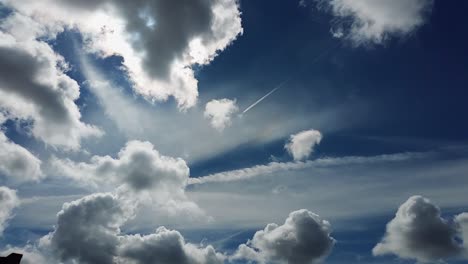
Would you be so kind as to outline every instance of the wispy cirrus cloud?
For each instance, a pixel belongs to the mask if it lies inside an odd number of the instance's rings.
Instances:
[[[382,44],[387,40],[393,37],[403,37],[409,35],[421,26],[427,22],[429,13],[431,13],[434,1],[432,0],[413,0],[409,1],[403,0],[363,0],[359,1],[347,0],[333,0],[329,1],[321,0],[315,0],[320,7],[330,11],[337,19],[333,24],[331,31],[336,38],[346,38],[356,45],[375,44]]]

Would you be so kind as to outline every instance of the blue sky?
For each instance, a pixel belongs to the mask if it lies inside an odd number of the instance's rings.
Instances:
[[[267,1],[205,0],[186,1],[144,0],[133,1],[107,0],[76,2],[67,0],[21,1],[0,0],[0,251],[2,256],[14,251],[24,253],[26,263],[297,263],[464,263],[468,255],[468,210],[466,195],[468,188],[468,124],[462,119],[468,111],[466,102],[468,29],[462,23],[468,4],[434,0],[337,0]],[[257,100],[277,88],[273,93],[247,111]]]

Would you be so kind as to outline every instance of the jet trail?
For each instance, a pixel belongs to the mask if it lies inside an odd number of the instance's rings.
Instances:
[[[245,109],[242,113],[242,115],[244,114],[248,111],[254,107],[266,98],[277,90],[283,85],[287,82],[285,81],[273,89],[265,95],[259,99],[251,105]]]
[[[249,106],[239,115],[240,117],[261,102],[266,98],[277,90],[281,88],[281,87],[292,79],[292,76],[291,76],[265,95]],[[324,56],[340,46],[340,43],[337,43],[339,44],[330,47],[323,52],[321,53],[312,60],[307,66],[310,66],[316,63],[317,62]]]

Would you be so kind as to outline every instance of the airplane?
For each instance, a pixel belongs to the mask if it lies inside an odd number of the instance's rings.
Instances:
[[[20,264],[21,260],[23,255],[22,254],[12,253],[6,257],[0,257],[0,264]]]

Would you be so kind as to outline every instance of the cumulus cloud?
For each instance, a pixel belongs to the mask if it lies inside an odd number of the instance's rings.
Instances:
[[[305,264],[318,262],[326,257],[332,249],[335,241],[331,236],[331,226],[328,221],[322,219],[317,215],[309,211],[303,209],[297,211],[291,212],[283,225],[269,224],[263,230],[256,232],[252,240],[247,243],[241,245],[233,257],[235,259],[243,259],[255,261],[261,263]]]
[[[322,138],[322,134],[316,130],[306,130],[290,136],[289,141],[285,144],[285,148],[292,156],[296,160],[302,160],[308,158],[313,151],[315,146],[319,144]]]
[[[105,57],[115,55],[123,56],[123,64],[136,91],[150,101],[165,100],[171,95],[176,99],[181,110],[191,107],[196,103],[198,95],[197,83],[191,66],[209,64],[214,58],[242,33],[239,5],[236,0],[198,0],[168,1],[164,0],[152,1],[147,0],[129,1],[122,0],[74,1],[70,0],[20,1],[3,0],[2,2],[48,26],[52,33],[67,27],[77,28],[84,35],[87,50]]]
[[[235,100],[225,99],[221,99],[219,100],[212,100],[206,104],[204,113],[204,117],[210,120],[211,126],[219,131],[223,131],[227,127],[231,125],[231,119],[235,113],[237,113],[239,110]]]
[[[426,22],[428,14],[432,11],[433,0],[363,0],[359,1],[351,0],[333,0],[329,1],[321,0],[316,0],[322,6],[327,6],[333,15],[339,19],[331,31],[335,37],[345,37],[351,40],[355,45],[359,45],[371,43],[381,44],[387,39],[394,36],[404,36],[410,34]]]
[[[32,154],[26,149],[21,146],[11,142],[0,130],[0,174],[4,176],[7,182],[16,183],[20,183],[30,181],[37,181],[41,179],[44,175],[41,170],[41,161],[37,157]]]
[[[462,247],[456,238],[459,234],[457,226],[451,222],[442,218],[440,209],[429,200],[420,196],[412,196],[404,203],[399,208],[395,216],[387,225],[386,232],[381,242],[376,245],[373,250],[373,255],[379,255],[394,254],[402,258],[409,259],[414,259],[423,262],[433,262],[453,257],[458,257],[463,251]],[[455,219],[461,223],[464,218],[463,214]]]
[[[32,136],[50,145],[73,149],[79,148],[81,139],[92,136],[99,136],[103,133],[96,127],[81,122],[81,115],[77,106],[74,101],[79,98],[80,93],[78,84],[65,73],[67,66],[63,58],[54,52],[52,48],[44,41],[37,40],[46,29],[31,19],[18,13],[14,13],[0,22],[0,108],[4,113],[6,118],[15,120],[19,119],[30,123]]]
[[[200,247],[192,244],[186,243],[183,237],[178,231],[166,229],[165,227],[159,227],[154,233],[144,236],[138,234],[134,235],[122,236],[119,248],[119,255],[121,259],[128,260],[135,264],[158,263],[201,264],[223,264],[225,257],[223,254],[216,252],[212,246]],[[129,262],[120,262],[124,264]]]
[[[16,208],[19,204],[19,200],[16,194],[16,191],[10,189],[6,187],[0,186],[0,234],[1,236],[6,226],[8,220],[11,218],[13,209]]]
[[[110,156],[93,156],[89,163],[83,162],[77,163],[68,159],[63,160],[56,158],[52,158],[50,162],[51,167],[55,173],[71,178],[78,182],[88,185],[94,185],[94,187],[102,189],[112,189],[117,188],[130,199],[136,198],[151,201],[154,206],[159,206],[159,208],[165,208],[175,214],[191,212],[193,216],[201,217],[204,214],[200,208],[186,197],[185,190],[189,176],[189,168],[184,160],[180,158],[174,158],[162,155],[158,152],[150,142],[134,141],[130,141],[119,152],[116,159]]]
[[[61,261],[75,260],[81,263],[95,263],[112,264],[119,242],[117,235],[120,231],[120,226],[129,218],[117,197],[111,194],[93,194],[73,202],[64,204],[63,208],[57,215],[57,223],[54,231],[41,239],[41,247],[49,248]]]
[[[186,242],[179,232],[161,227],[157,229],[155,233],[147,235],[136,234],[128,235],[121,233],[120,227],[128,220],[133,217],[137,204],[130,203],[116,195],[107,193],[90,195],[78,200],[64,205],[58,216],[57,224],[54,231],[41,239],[39,248],[44,252],[50,252],[60,260],[65,262],[70,261],[86,264],[101,263],[105,264],[120,263],[170,263],[203,264],[223,264],[224,255],[216,252],[212,246],[200,247]]]

